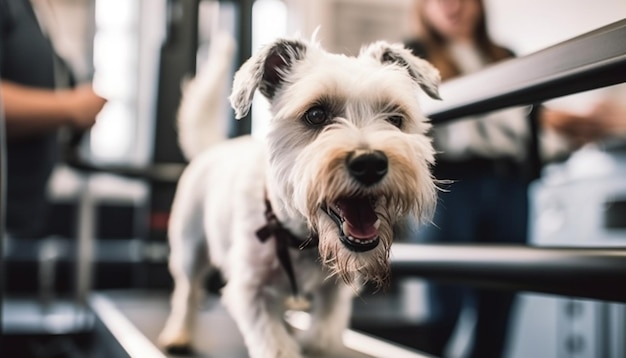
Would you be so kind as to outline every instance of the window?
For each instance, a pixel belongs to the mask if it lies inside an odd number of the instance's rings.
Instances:
[[[274,40],[275,38],[285,36],[287,31],[287,7],[283,1],[279,0],[258,0],[254,2],[252,16],[252,54],[256,53],[260,47]],[[269,112],[269,104],[264,97],[257,95],[254,99],[252,107],[252,135],[257,136],[263,136],[266,132],[271,116]]]
[[[90,149],[91,159],[97,162],[118,163],[131,161],[130,157],[136,150],[138,99],[139,40],[139,18],[140,0],[97,0],[95,12],[96,22],[94,45],[94,66],[95,70],[94,85],[97,91],[108,100],[91,132]]]

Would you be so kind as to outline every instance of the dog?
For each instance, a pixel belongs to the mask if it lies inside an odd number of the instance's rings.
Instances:
[[[180,144],[190,162],[180,179],[173,203],[168,234],[171,248],[169,267],[174,280],[171,312],[159,339],[161,346],[171,351],[190,349],[195,315],[205,273],[211,268],[219,269],[226,281],[221,293],[221,300],[239,328],[251,358],[299,358],[305,354],[333,352],[342,348],[342,333],[348,326],[353,298],[366,281],[384,287],[390,279],[389,254],[394,235],[407,220],[428,220],[436,203],[436,185],[431,174],[435,151],[427,134],[430,125],[418,105],[419,90],[438,99],[439,73],[430,63],[415,56],[401,45],[379,41],[362,48],[358,56],[327,53],[315,39],[309,40],[297,37],[274,40],[247,60],[235,74],[229,99],[238,120],[248,114],[254,94],[258,92],[268,100],[272,117],[266,137],[262,140],[246,136],[214,143],[223,131],[215,126],[219,119],[220,86],[228,81],[229,63],[225,56],[210,59],[207,66],[185,87],[178,116]],[[312,319],[310,328],[296,336],[283,321],[285,310],[309,308]],[[211,52],[233,54],[231,44]]]

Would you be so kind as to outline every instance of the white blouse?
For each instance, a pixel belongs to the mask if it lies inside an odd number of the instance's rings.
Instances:
[[[448,123],[435,126],[433,130],[433,138],[436,149],[440,151],[440,158],[452,161],[458,161],[471,158],[483,158],[488,159],[503,158],[521,161],[525,159],[528,151],[529,131],[528,115],[529,107],[525,106],[491,112],[487,114],[467,117]],[[449,45],[449,51],[462,74],[469,74],[477,71],[487,66],[487,61],[473,44],[464,42],[457,42]],[[564,142],[553,133],[546,134],[542,132],[541,142],[548,141],[552,144],[546,147],[541,143],[543,156],[552,156],[568,147],[567,143]]]

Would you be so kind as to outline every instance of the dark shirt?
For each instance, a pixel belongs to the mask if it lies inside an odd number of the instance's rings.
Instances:
[[[42,236],[48,208],[46,193],[47,182],[57,158],[57,142],[56,133],[48,133],[7,141],[7,206],[6,227],[9,234],[19,237],[33,237]],[[5,80],[32,87],[51,89],[55,88],[53,51],[51,43],[42,33],[29,0],[0,0],[0,77]]]

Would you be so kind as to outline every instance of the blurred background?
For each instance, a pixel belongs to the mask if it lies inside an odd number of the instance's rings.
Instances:
[[[43,223],[34,235],[5,235],[3,246],[2,357],[129,357],[117,350],[115,334],[97,327],[107,326],[94,310],[93,293],[101,293],[110,301],[128,309],[130,319],[149,340],[158,333],[172,283],[167,267],[167,221],[176,181],[185,164],[176,140],[175,117],[183,82],[205,64],[212,38],[224,30],[239,40],[239,50],[232,70],[261,46],[279,36],[300,33],[309,38],[318,28],[317,40],[329,51],[355,55],[363,44],[382,39],[397,42],[406,42],[420,32],[415,0],[244,0],[240,1],[180,0],[31,0],[32,6],[45,38],[51,41],[53,51],[69,70],[72,88],[91,82],[96,95],[106,99],[91,126],[54,129],[58,153],[46,185],[47,217],[33,217]],[[535,245],[624,247],[626,236],[626,169],[624,132],[620,130],[568,148],[567,152],[543,164],[541,175],[528,184],[528,242]],[[514,358],[537,357],[626,357],[626,313],[623,304],[538,294],[519,294],[505,338],[502,356]],[[488,32],[494,42],[523,57],[626,18],[625,0],[484,0]],[[426,325],[432,314],[427,303],[428,282],[415,278],[398,278],[388,294],[368,293],[356,302],[353,328],[418,351],[428,351]],[[626,96],[623,84],[547,101],[544,107],[585,114],[602,98],[611,98],[624,105]],[[225,98],[223,119],[228,125],[230,137],[249,133],[262,137],[269,120],[267,104],[257,95],[251,116],[236,123]],[[467,357],[477,314],[464,308],[443,356]],[[0,47],[2,77],[11,76],[10,19],[21,0],[7,0],[0,8],[4,39]],[[207,281],[207,290],[217,291],[219,278]],[[143,304],[145,310],[133,316],[132,308]],[[9,156],[13,144],[9,125]],[[20,46],[30,46],[26,36]]]

